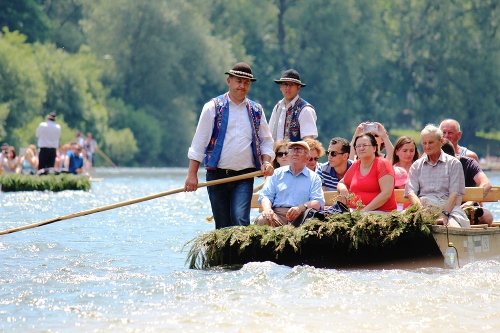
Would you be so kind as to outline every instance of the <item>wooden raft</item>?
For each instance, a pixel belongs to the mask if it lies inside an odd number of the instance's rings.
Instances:
[[[467,187],[465,194],[462,198],[463,202],[467,201],[484,202],[496,202],[500,201],[500,186],[493,186],[490,191],[486,197],[483,196],[483,188],[479,187]],[[325,200],[325,205],[328,206],[332,205],[337,199],[339,192],[329,191],[324,192]],[[396,201],[399,203],[409,203],[408,199],[404,197],[404,189],[395,189]],[[255,192],[252,197],[251,206],[253,208],[261,208],[261,206],[258,202],[259,194]]]

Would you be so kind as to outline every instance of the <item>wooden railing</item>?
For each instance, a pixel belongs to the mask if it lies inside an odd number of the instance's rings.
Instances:
[[[500,186],[493,186],[492,188],[486,197],[482,194],[484,193],[483,188],[479,187],[467,187],[465,195],[461,198],[463,202],[467,201],[484,202],[495,202],[500,201]],[[325,205],[329,206],[333,204],[337,199],[338,193],[336,192],[328,191],[324,193],[325,197]],[[395,189],[396,201],[399,203],[409,203],[408,199],[404,197],[404,189]],[[259,193],[254,193],[252,197],[251,208],[259,208],[261,207],[258,201]]]

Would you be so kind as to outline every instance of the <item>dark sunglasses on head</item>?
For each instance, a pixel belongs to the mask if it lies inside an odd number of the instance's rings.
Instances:
[[[336,157],[337,155],[341,155],[346,153],[344,152],[328,151],[327,150],[326,154],[331,156],[332,157]]]
[[[277,152],[276,155],[277,157],[281,157],[289,155],[288,154],[288,152]]]
[[[319,157],[310,157],[309,160],[309,162],[312,162],[314,159],[314,161],[318,161],[319,159]]]

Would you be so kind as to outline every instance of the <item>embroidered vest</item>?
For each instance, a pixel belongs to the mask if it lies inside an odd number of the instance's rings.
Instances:
[[[227,93],[212,99],[215,107],[215,113],[213,130],[211,138],[205,152],[206,156],[204,160],[206,169],[210,169],[217,168],[221,153],[227,128],[229,117],[229,99]],[[252,127],[252,150],[255,164],[257,169],[260,169],[261,165],[261,155],[259,131],[260,123],[262,115],[262,109],[261,105],[252,101],[247,99],[246,107],[248,112],[249,120]]]
[[[313,106],[303,99],[299,97],[294,105],[286,111],[284,130],[284,134],[283,136],[285,140],[288,137],[291,142],[301,141],[300,126],[298,118],[303,108],[307,106],[314,108]]]

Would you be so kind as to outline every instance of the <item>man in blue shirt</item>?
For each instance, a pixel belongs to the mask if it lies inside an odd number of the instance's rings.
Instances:
[[[298,141],[289,143],[289,157],[290,165],[276,169],[273,175],[267,180],[259,197],[259,202],[262,207],[262,213],[254,223],[258,225],[265,225],[278,226],[287,224],[302,217],[305,211],[309,208],[313,208],[317,210],[324,206],[325,202],[323,192],[321,188],[321,180],[317,174],[306,166],[307,159],[308,161],[310,148],[305,141]]]
[[[84,172],[84,161],[81,155],[82,149],[82,147],[78,144],[73,145],[73,149],[68,151],[66,155],[64,165],[68,167],[67,168],[68,173],[76,174],[80,174]]]
[[[347,170],[349,169],[352,164],[352,160],[349,160],[350,150],[350,143],[347,139],[336,137],[330,141],[327,153],[328,161],[320,166],[317,172],[322,181],[322,187],[324,191],[337,191],[337,185],[340,179],[342,179]]]

